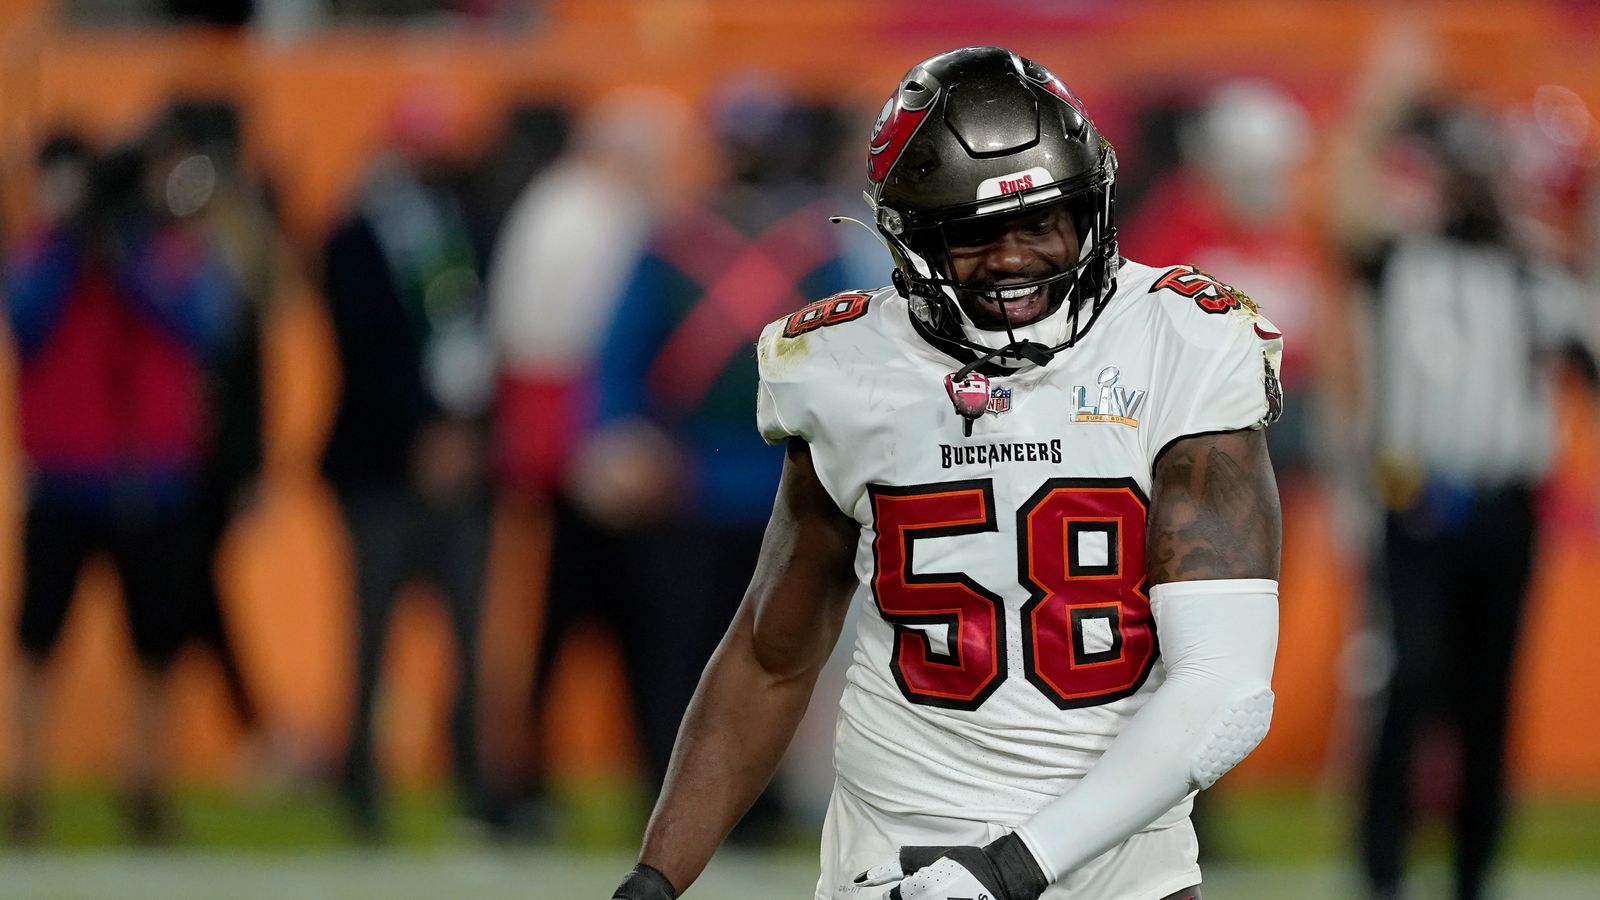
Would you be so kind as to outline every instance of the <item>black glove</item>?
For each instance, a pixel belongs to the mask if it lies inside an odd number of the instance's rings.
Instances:
[[[650,866],[642,863],[635,867],[614,892],[612,900],[677,900],[678,894],[676,889],[661,872]]]

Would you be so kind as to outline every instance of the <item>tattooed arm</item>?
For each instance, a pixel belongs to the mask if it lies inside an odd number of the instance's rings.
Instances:
[[[1167,677],[1081,781],[1020,826],[1016,833],[1050,880],[1062,877],[1144,829],[1184,802],[1190,793],[1210,786],[1264,738],[1273,703],[1270,681],[1277,635],[1277,584],[1281,530],[1277,492],[1261,429],[1190,436],[1175,441],[1155,463],[1147,556],[1147,583]]]
[[[1192,580],[1241,578],[1278,579],[1281,542],[1281,521],[1277,488],[1266,449],[1264,430],[1256,429],[1186,437],[1173,442],[1157,460],[1153,478],[1153,499],[1149,519],[1147,561],[1148,583],[1153,585]]]

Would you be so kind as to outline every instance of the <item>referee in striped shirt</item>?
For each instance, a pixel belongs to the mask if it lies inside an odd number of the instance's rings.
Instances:
[[[1360,840],[1364,872],[1372,898],[1398,897],[1414,807],[1410,792],[1425,761],[1416,752],[1421,737],[1441,729],[1459,748],[1453,820],[1455,896],[1464,900],[1483,896],[1506,808],[1505,746],[1509,693],[1536,537],[1534,490],[1549,470],[1555,445],[1554,385],[1561,365],[1574,364],[1594,386],[1595,367],[1588,337],[1588,305],[1577,280],[1522,248],[1502,193],[1510,180],[1497,125],[1486,112],[1458,104],[1395,102],[1388,109],[1357,116],[1338,164],[1341,234],[1362,301],[1348,311],[1357,336],[1357,403],[1382,511],[1379,546],[1373,554],[1374,619],[1388,626],[1393,662],[1366,769]]]

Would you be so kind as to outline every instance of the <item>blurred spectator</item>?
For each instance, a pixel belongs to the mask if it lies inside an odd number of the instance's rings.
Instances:
[[[575,449],[592,420],[593,382],[604,363],[595,355],[625,280],[635,268],[667,194],[669,168],[684,137],[689,111],[677,96],[657,89],[627,88],[604,97],[585,115],[570,151],[526,189],[509,212],[490,271],[489,290],[496,344],[502,361],[498,408],[496,465],[509,510],[522,516],[547,507],[552,523],[552,545],[532,697],[536,741],[529,782],[518,791],[532,796],[520,823],[542,831],[552,824],[547,807],[542,723],[551,677],[561,646],[582,618],[598,619],[630,647],[645,639],[638,619],[627,615],[621,561],[629,558],[624,531],[594,519],[570,500],[566,483]]]
[[[1581,290],[1568,274],[1532,255],[1515,240],[1502,190],[1506,166],[1502,134],[1486,110],[1424,96],[1428,45],[1423,35],[1396,33],[1381,47],[1341,149],[1336,173],[1338,226],[1363,299],[1348,317],[1362,322],[1368,378],[1363,397],[1383,523],[1376,563],[1377,615],[1391,631],[1393,657],[1389,683],[1367,772],[1360,847],[1371,896],[1398,897],[1423,766],[1454,773],[1454,896],[1467,900],[1484,896],[1507,806],[1505,748],[1509,695],[1536,537],[1535,489],[1548,471],[1554,450],[1553,367],[1561,359],[1573,360],[1594,381]]]
[[[1177,129],[1181,162],[1144,195],[1149,198],[1119,229],[1119,245],[1133,257],[1187,262],[1228,282],[1249,286],[1252,297],[1286,334],[1311,334],[1327,291],[1325,269],[1297,202],[1296,180],[1310,147],[1310,125],[1304,110],[1291,96],[1269,81],[1232,81],[1217,87]],[[1305,399],[1314,393],[1316,370],[1310,358],[1317,341],[1287,347],[1282,373],[1284,391],[1299,399],[1267,433],[1272,459],[1281,479],[1304,474],[1310,465],[1311,423],[1316,404]]]
[[[594,355],[625,280],[634,269],[665,198],[669,147],[681,140],[686,110],[677,97],[656,90],[627,89],[603,99],[587,116],[570,152],[527,188],[507,216],[490,271],[489,290],[496,346],[502,361],[498,464],[507,485],[521,495],[546,496],[560,488],[577,434],[588,422],[583,390],[596,365]]]
[[[202,231],[187,217],[195,210],[175,200],[166,171],[151,162],[156,143],[130,147],[95,161],[80,140],[52,140],[41,153],[37,228],[7,272],[6,307],[20,360],[19,411],[28,478],[24,544],[24,585],[18,624],[23,660],[17,700],[18,756],[10,830],[19,842],[38,838],[42,827],[38,798],[44,763],[39,742],[44,718],[45,666],[59,637],[82,568],[92,555],[107,553],[118,571],[140,673],[135,686],[136,718],[128,785],[131,828],[140,840],[163,839],[171,827],[161,797],[166,674],[188,630],[187,574],[195,569],[193,507],[211,429],[205,383],[211,360],[231,329],[237,298],[225,267]]]
[[[448,609],[456,648],[456,689],[450,724],[455,779],[466,815],[483,814],[476,736],[477,640],[487,539],[484,426],[493,368],[484,328],[482,287],[472,243],[458,204],[456,167],[444,156],[450,138],[447,111],[416,94],[394,112],[390,146],[372,162],[349,217],[334,230],[325,247],[323,283],[342,371],[342,388],[322,468],[344,511],[354,554],[356,614],[356,688],[342,785],[359,835],[369,840],[382,836],[382,822],[373,728],[384,642],[397,594],[414,576],[432,579]]]
[[[833,150],[814,127],[817,118],[769,81],[751,76],[724,90],[713,110],[727,175],[703,205],[677,208],[657,228],[625,287],[601,347],[593,400],[597,427],[579,454],[572,475],[573,498],[591,519],[628,532],[628,555],[618,574],[628,582],[619,596],[630,629],[622,635],[650,778],[661,784],[677,728],[702,671],[742,597],[754,565],[781,465],[781,455],[765,445],[751,426],[751,401],[758,383],[752,343],[765,323],[810,301],[848,288],[838,232],[827,220],[834,208],[822,179]],[[757,841],[773,836],[783,819],[775,793],[769,792],[747,815],[733,838]]]

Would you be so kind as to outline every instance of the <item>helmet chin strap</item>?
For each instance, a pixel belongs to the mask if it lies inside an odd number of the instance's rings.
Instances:
[[[1073,300],[1069,286],[1069,296],[1064,298],[1058,308],[1038,322],[1016,327],[1010,322],[1009,315],[1003,300],[999,300],[997,304],[1004,326],[1004,331],[1007,341],[999,347],[994,348],[972,360],[955,373],[955,379],[960,380],[969,376],[972,371],[991,361],[1011,358],[1041,366],[1048,365],[1055,355],[1051,345],[1034,340],[1029,336],[1018,337],[1018,332],[1023,328],[1041,323],[1059,313]],[[970,323],[970,318],[963,309],[960,314]],[[1047,290],[1054,287],[1053,283],[1042,286]]]
[[[1053,359],[1056,353],[1049,347],[1033,340],[1019,339],[1011,342],[1002,347],[991,350],[961,367],[953,376],[958,380],[965,379],[974,371],[988,362],[1005,358],[1012,358],[1027,362],[1037,366],[1047,366]]]
[[[1066,282],[1066,293],[1053,311],[1035,321],[1021,325],[1011,325],[1003,300],[995,290],[990,292],[995,298],[1005,324],[1002,331],[992,331],[980,328],[959,301],[955,289],[941,285],[941,289],[951,301],[961,321],[967,340],[993,348],[997,345],[986,338],[993,335],[997,341],[1004,334],[998,348],[1002,353],[988,356],[993,359],[1020,343],[1038,343],[1047,348],[1058,347],[1070,338],[1073,326],[1071,310],[1082,298],[1077,297],[1077,271],[1086,264],[1096,242],[1096,230],[1092,227],[1080,242],[1077,263],[1057,276]],[[1051,282],[1046,289],[1053,289],[1056,282]]]
[[[1004,325],[1002,329],[991,330],[981,329],[976,326],[967,312],[959,303],[955,304],[963,323],[967,339],[990,348],[971,367],[993,360],[1003,362],[1009,358],[1046,366],[1054,354],[1053,349],[1066,341],[1065,331],[1071,328],[1071,306],[1077,302],[1075,284],[1067,284],[1065,295],[1056,309],[1036,321],[1021,325],[1012,325],[1003,299],[997,303]],[[1042,286],[1047,290],[1055,289],[1055,282]],[[984,339],[992,336],[996,342]]]

